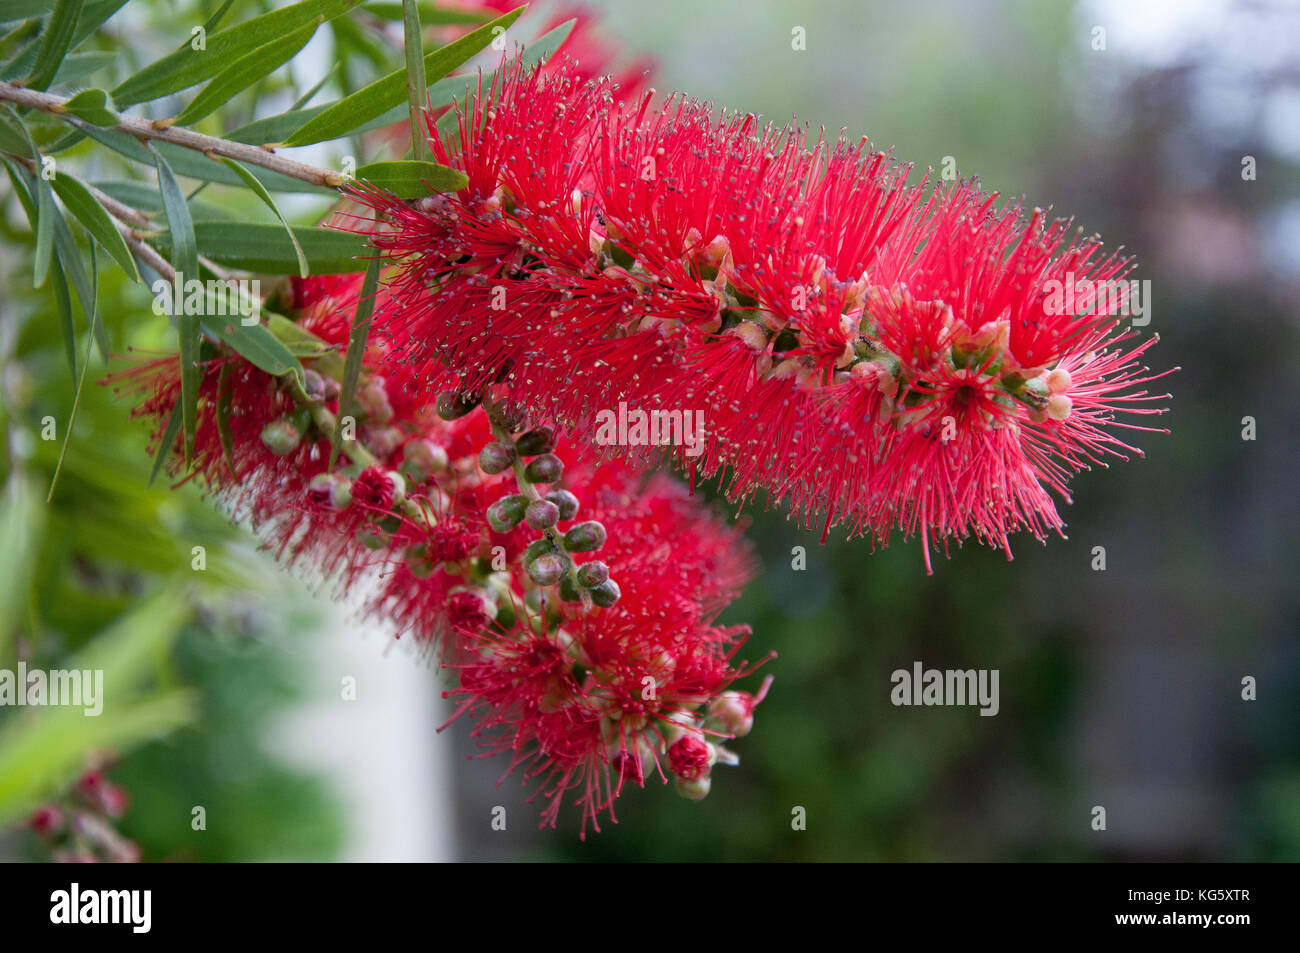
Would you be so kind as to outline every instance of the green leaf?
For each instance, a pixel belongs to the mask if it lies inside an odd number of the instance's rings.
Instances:
[[[217,30],[219,25],[235,1],[236,0],[225,0],[212,15],[203,25],[204,32],[210,34]]]
[[[309,275],[309,268],[307,259],[297,238],[289,224],[264,186],[244,167],[230,158],[222,158],[222,162],[234,170],[270,209],[280,221],[293,245],[297,256],[299,276],[305,278]]]
[[[355,393],[360,373],[374,308],[382,260],[377,257],[371,259],[366,271],[351,329],[338,405],[340,425],[335,427],[329,465],[332,471],[341,446],[342,420],[351,415],[355,419],[357,412]]]
[[[0,549],[5,555],[6,571],[0,574],[0,659],[7,659],[15,621],[25,617],[24,605],[36,565],[38,548],[45,512],[38,504],[28,480],[21,472],[12,471],[5,485],[3,501],[0,505]]]
[[[25,85],[30,89],[43,90],[49,86],[71,44],[82,6],[82,0],[58,0],[46,26],[41,46],[34,65]]]
[[[262,323],[248,325],[212,314],[214,302],[210,296],[209,314],[203,318],[204,327],[211,334],[255,366],[273,376],[281,376],[292,373],[301,383],[303,376],[301,363],[291,350],[284,344]]]
[[[158,98],[186,89],[215,75],[235,58],[265,43],[267,37],[280,37],[319,17],[329,21],[356,5],[360,0],[302,0],[298,3],[252,18],[206,37],[206,50],[196,50],[188,43],[180,49],[148,66],[126,80],[112,91],[114,100],[122,107]]]
[[[388,191],[403,199],[419,198],[434,192],[451,192],[465,188],[468,183],[466,175],[461,171],[431,162],[405,160],[373,163],[363,166],[357,170],[356,177]]]
[[[300,146],[340,137],[402,102],[406,91],[406,70],[402,69],[385,76],[333,105],[295,131],[284,144],[288,146]],[[423,63],[426,75],[443,76],[462,64],[485,47],[503,30],[513,23],[524,10],[520,7],[475,30],[463,37],[424,56]]]
[[[198,357],[200,316],[194,314],[178,300],[173,300],[173,310],[176,321],[180,354],[182,423],[184,432],[185,460],[187,467],[192,461],[196,431],[199,377]],[[199,278],[197,243],[193,223],[185,197],[165,159],[155,152],[160,191],[170,232],[174,238],[172,263],[183,278]]]
[[[485,11],[456,9],[437,7],[427,3],[417,3],[420,23],[424,25],[451,25],[481,23],[490,17],[490,13]],[[382,19],[401,22],[404,18],[403,2],[367,2],[360,8]]]
[[[312,274],[333,274],[358,272],[364,269],[364,262],[356,260],[366,251],[363,237],[350,233],[331,229],[291,226],[299,247],[295,246],[281,226],[272,224],[219,221],[195,222],[195,234],[206,255],[217,263],[250,271],[271,274],[294,274],[298,272],[298,249],[306,256]],[[172,240],[169,232],[161,232],[152,239],[165,247],[170,247]]]
[[[106,209],[81,182],[67,173],[59,173],[53,181],[54,190],[67,208],[133,281],[140,281],[140,275],[134,259],[124,239]]]
[[[120,117],[109,105],[108,93],[99,89],[86,89],[74,96],[63,106],[66,112],[96,126],[115,126],[121,121]]]
[[[26,158],[33,158],[35,154],[32,145],[20,120],[8,107],[0,111],[0,150],[8,153]]]
[[[119,58],[119,53],[94,51],[86,52],[72,53],[66,56],[54,78],[53,85],[73,83],[115,62]]]
[[[84,717],[83,709],[73,707],[43,708],[32,720],[16,720],[0,737],[0,824],[7,825],[65,786],[85,767],[86,759],[97,751],[110,750],[123,753],[141,743],[165,736],[193,720],[198,712],[197,696],[190,690],[173,690],[133,702],[117,702],[112,711],[93,718]],[[105,671],[105,684],[113,684],[110,673]]]
[[[73,378],[77,378],[76,353],[75,343],[76,335],[69,289],[64,270],[56,261],[53,265],[54,286],[53,290],[63,338],[66,358]]]
[[[252,50],[232,62],[206,85],[174,121],[179,126],[189,125],[209,115],[235,96],[275,70],[292,58],[307,44],[324,18],[318,17],[301,28]]]
[[[161,215],[163,211],[161,198],[157,189],[140,182],[116,180],[102,180],[91,183],[98,189],[113,198],[149,215]],[[190,197],[187,201],[194,219],[218,219],[231,216],[231,209],[217,205],[200,197]]]
[[[152,485],[158,474],[162,469],[175,444],[176,438],[180,432],[181,425],[180,400],[172,408],[164,434],[156,451],[155,457],[149,479],[149,485]]]
[[[216,413],[216,421],[224,459],[229,469],[232,479],[237,477],[234,461],[234,441],[231,417],[233,402],[233,370],[231,362],[224,362],[219,373]]]
[[[432,157],[427,138],[427,128],[422,129],[422,117],[425,104],[422,100],[426,97],[427,84],[423,61],[423,41],[417,0],[403,0],[403,23],[406,72],[405,83],[408,94],[409,119],[412,135],[413,155],[416,160],[429,161]]]
[[[42,286],[49,269],[53,243],[55,218],[59,213],[54,203],[52,191],[47,180],[41,175],[34,176],[37,201],[37,220],[33,223],[35,234],[34,284],[37,288]]]
[[[7,22],[23,20],[40,17],[50,12],[54,6],[54,0],[7,0],[7,2],[0,6],[0,22]]]
[[[78,19],[71,46],[74,49],[105,22],[112,17],[117,10],[124,6],[127,0],[95,0],[85,4]]]
[[[86,344],[86,352],[76,386],[73,404],[65,430],[61,447],[53,473],[46,499],[47,504],[52,500],[69,446],[84,386],[86,374],[90,364],[90,352],[98,320],[98,278],[92,245],[92,272],[95,276],[95,289],[96,299],[92,309],[92,328]]]

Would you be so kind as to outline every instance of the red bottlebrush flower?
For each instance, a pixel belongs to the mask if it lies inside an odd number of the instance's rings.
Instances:
[[[971,537],[1008,550],[1010,534],[1026,530],[1038,538],[1063,526],[1048,490],[1065,498],[1068,476],[1099,456],[1133,451],[1109,432],[1115,413],[1156,414],[1141,386],[1159,377],[1138,368],[1134,360],[1151,342],[1123,355],[1122,295],[1083,294],[1062,305],[1059,287],[1121,288],[1131,264],[1035,212],[1026,219],[1016,205],[1000,208],[973,183],[907,186],[907,170],[861,144],[816,142],[791,129],[758,128],[752,116],[714,119],[707,105],[678,99],[653,110],[649,95],[622,106],[608,81],[584,83],[564,74],[526,73],[517,65],[496,80],[491,110],[465,104],[457,137],[430,136],[438,160],[466,172],[467,188],[412,205],[361,185],[353,196],[387,218],[371,230],[375,245],[400,265],[385,302],[388,349],[413,377],[443,385],[450,373],[466,391],[500,385],[511,400],[638,464],[660,458],[664,450],[613,447],[599,435],[602,414],[699,414],[704,426],[698,447],[675,440],[669,454],[695,477],[725,473],[730,498],[742,500],[761,489],[788,502],[796,517],[887,540],[894,529],[921,536],[942,546]],[[1072,369],[1091,366],[1087,384]]]
[[[393,478],[386,470],[373,466],[364,469],[352,483],[352,496],[354,501],[362,506],[385,511],[391,509],[395,498],[396,489]]]
[[[554,823],[566,793],[576,789],[585,825],[609,813],[626,780],[639,786],[684,726],[700,732],[710,703],[752,668],[731,661],[748,631],[711,624],[754,571],[739,530],[718,520],[666,475],[648,480],[617,460],[598,467],[579,457],[568,434],[514,408],[493,388],[436,402],[393,351],[388,306],[375,314],[376,343],[367,348],[357,392],[357,442],[345,440],[335,469],[328,466],[339,392],[322,379],[311,388],[294,388],[221,351],[202,372],[193,472],[234,512],[247,513],[280,560],[337,579],[344,588],[366,584],[365,611],[438,651],[460,682],[452,692],[489,752],[509,751],[514,764],[547,778],[544,820]],[[166,359],[142,365],[116,378],[145,396],[137,410],[160,432],[179,394],[177,363]],[[330,281],[324,292],[307,281],[294,296],[310,303],[298,326],[322,334],[347,325],[360,293],[359,281]],[[323,378],[342,370],[333,355],[305,361],[307,374]],[[494,445],[504,466],[483,467],[483,449]],[[220,435],[223,425],[235,437],[228,456]]]

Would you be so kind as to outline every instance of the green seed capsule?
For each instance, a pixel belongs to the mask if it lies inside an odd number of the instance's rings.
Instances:
[[[564,546],[570,552],[589,552],[596,551],[602,548],[606,541],[606,531],[604,525],[597,521],[585,521],[574,526],[564,535]]]
[[[470,394],[456,394],[452,392],[444,392],[438,395],[436,402],[436,409],[439,416],[445,420],[455,420],[466,415],[478,406],[480,400],[478,396]]]
[[[617,583],[611,578],[607,578],[604,582],[590,590],[593,602],[598,606],[606,608],[614,606],[619,600],[621,596],[621,590]]]
[[[559,516],[559,508],[551,501],[543,499],[534,501],[528,505],[525,516],[529,525],[535,529],[542,530],[552,527],[557,523]]]
[[[541,586],[553,585],[565,576],[566,568],[558,554],[550,553],[541,556],[527,565],[527,571],[532,580]]]
[[[528,464],[525,470],[525,477],[531,482],[549,484],[558,481],[562,476],[564,467],[562,461],[553,454],[548,453],[537,457]]]
[[[609,567],[604,562],[596,560],[586,563],[579,567],[577,574],[577,583],[584,588],[594,588],[603,584],[609,577]]]
[[[545,498],[553,503],[558,507],[559,513],[558,520],[563,521],[572,520],[577,514],[580,505],[577,497],[567,490],[557,489],[546,494]]]
[[[513,465],[515,457],[514,449],[506,445],[498,442],[493,442],[484,447],[479,456],[479,466],[485,473],[494,475],[504,472]]]
[[[572,602],[577,602],[581,601],[581,595],[571,576],[567,573],[559,579],[559,591],[560,597],[563,601]]]
[[[521,457],[533,457],[551,452],[557,443],[554,431],[548,427],[539,427],[525,433],[517,439],[516,444],[517,451]]]
[[[517,494],[501,498],[488,507],[486,516],[490,526],[496,532],[508,532],[515,528],[524,517],[528,502],[526,497]]]
[[[286,456],[294,451],[298,447],[301,437],[299,431],[288,418],[280,418],[269,423],[265,426],[261,434],[261,440],[276,456]]]

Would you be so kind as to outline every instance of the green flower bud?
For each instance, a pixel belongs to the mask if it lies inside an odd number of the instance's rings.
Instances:
[[[510,468],[514,464],[515,454],[512,448],[500,442],[493,442],[484,447],[479,456],[479,466],[486,474],[499,474]]]
[[[541,586],[553,585],[565,576],[566,570],[564,562],[558,554],[552,553],[542,555],[527,565],[527,572],[534,582]]]
[[[445,420],[455,420],[468,414],[478,406],[480,399],[476,394],[457,394],[453,392],[443,392],[438,395],[436,402],[436,409],[439,416]]]
[[[304,372],[303,389],[308,398],[315,403],[319,403],[325,400],[327,396],[327,387],[325,378],[317,371],[307,368]]]
[[[557,443],[554,431],[548,427],[539,427],[525,433],[516,440],[516,449],[521,457],[533,457],[551,452]]]
[[[382,380],[373,378],[357,389],[356,394],[357,403],[370,423],[380,425],[386,424],[393,419],[394,411],[388,399]]]
[[[691,800],[701,800],[707,796],[711,787],[710,775],[706,774],[697,778],[688,780],[680,777],[676,779],[676,789],[679,795]]]
[[[584,588],[594,588],[605,583],[609,577],[609,567],[604,562],[596,560],[584,564],[577,570],[577,583]]]
[[[357,530],[356,537],[366,548],[373,550],[378,550],[386,548],[388,544],[388,538],[366,529]]]
[[[559,579],[559,591],[560,597],[563,601],[572,602],[577,602],[581,601],[581,595],[571,576],[567,573]]]
[[[563,473],[563,462],[551,452],[537,457],[528,464],[525,470],[525,477],[531,482],[549,484],[558,481]]]
[[[529,544],[524,553],[524,559],[525,563],[531,562],[543,555],[557,553],[559,548],[549,538],[543,537]]]
[[[497,532],[508,532],[515,528],[523,518],[528,504],[527,498],[522,495],[517,494],[501,498],[488,507],[486,515],[490,527]]]
[[[596,551],[602,548],[606,541],[606,531],[602,523],[596,521],[585,521],[574,526],[564,535],[564,547],[571,552],[589,552]]]
[[[577,514],[580,505],[577,497],[569,491],[561,489],[557,489],[546,494],[545,498],[555,504],[558,508],[560,521],[572,520]]]
[[[301,435],[288,418],[280,418],[267,424],[263,429],[261,436],[262,441],[276,456],[286,456],[294,451],[300,443]]]
[[[556,504],[548,500],[543,499],[534,501],[528,505],[525,514],[528,524],[535,529],[543,530],[554,526],[559,519],[559,509]]]
[[[604,582],[590,589],[593,602],[598,606],[605,608],[613,607],[621,597],[621,590],[617,583],[612,578],[607,578]]]
[[[407,443],[404,449],[404,459],[414,467],[418,468],[426,474],[430,474],[440,472],[446,469],[449,463],[448,454],[444,448],[430,441],[417,439]]]

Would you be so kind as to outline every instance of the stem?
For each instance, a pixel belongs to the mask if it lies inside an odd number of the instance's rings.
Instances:
[[[278,156],[270,147],[237,143],[158,122],[122,116],[118,125],[111,127],[143,141],[154,140],[169,143],[203,153],[211,158],[222,156],[277,172],[321,187],[340,188],[348,179],[341,173]],[[20,106],[59,116],[74,127],[83,128],[84,122],[66,113],[67,98],[24,88],[7,82],[0,82],[0,101],[8,101]]]

